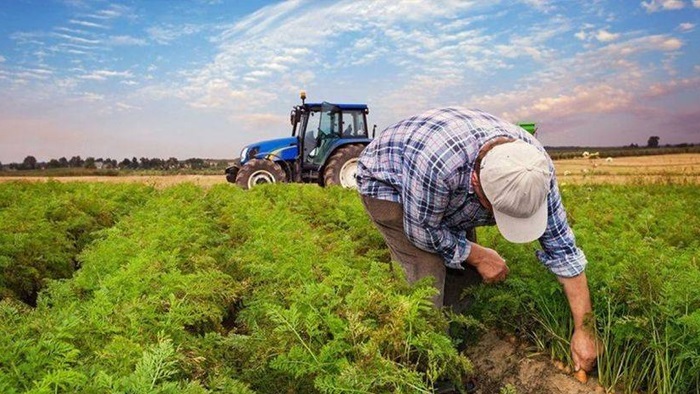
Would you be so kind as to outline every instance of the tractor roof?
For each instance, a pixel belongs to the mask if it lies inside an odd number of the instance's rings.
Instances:
[[[357,104],[337,103],[325,103],[330,105],[336,106],[342,110],[367,110],[368,108],[366,104]],[[323,103],[305,103],[306,106],[311,109],[317,109],[322,107]]]

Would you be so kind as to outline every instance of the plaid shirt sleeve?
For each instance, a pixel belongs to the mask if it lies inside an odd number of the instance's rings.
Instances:
[[[467,239],[465,230],[451,229],[444,225],[442,219],[453,189],[455,180],[450,177],[450,161],[456,159],[456,155],[451,154],[452,149],[442,150],[434,149],[430,141],[420,139],[408,143],[404,152],[404,156],[402,172],[404,185],[402,195],[404,214],[404,230],[408,239],[417,247],[426,251],[439,254],[443,259],[448,267],[462,269],[461,263],[465,261],[471,250],[471,244]]]
[[[586,257],[581,249],[576,246],[574,234],[567,222],[566,213],[563,206],[560,193],[557,184],[556,177],[553,177],[551,182],[550,191],[548,198],[548,223],[545,232],[539,240],[543,250],[537,251],[536,254],[539,260],[552,272],[557,276],[566,277],[573,277],[578,275],[583,272],[587,263]]]

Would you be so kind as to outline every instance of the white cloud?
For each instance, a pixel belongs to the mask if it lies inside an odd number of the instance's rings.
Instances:
[[[69,20],[69,23],[85,27],[96,28],[105,29],[109,28],[107,26],[97,23],[79,20],[78,20],[73,19]]]
[[[404,104],[419,97],[428,102],[449,85],[458,86],[469,76],[494,74],[498,69],[510,67],[503,57],[517,63],[516,58],[529,58],[541,61],[553,55],[544,42],[569,27],[567,23],[549,23],[503,38],[499,42],[482,30],[468,27],[472,21],[499,17],[492,13],[481,14],[490,5],[480,2],[452,1],[442,3],[383,0],[345,1],[323,4],[291,1],[265,7],[237,22],[212,41],[219,46],[219,52],[211,63],[186,75],[189,84],[181,89],[191,104],[198,107],[230,109],[231,97],[252,97],[254,91],[274,100],[281,96],[294,97],[300,89],[315,85],[318,77],[336,72],[342,76],[345,70],[391,68],[395,70],[393,77],[403,81],[382,94],[382,100],[395,93]],[[341,93],[338,83],[344,83],[348,90],[360,91],[360,84],[341,80],[334,84],[335,95]],[[423,93],[410,96],[404,93],[404,85],[424,89]],[[270,103],[263,100],[262,105],[269,108]]]
[[[609,45],[603,49],[606,53],[606,56],[611,56],[614,58],[625,57],[636,53],[654,51],[674,51],[679,49],[683,46],[683,42],[677,38],[664,35],[652,35],[633,39],[620,43]]]
[[[117,102],[115,105],[115,106],[118,110],[123,111],[139,110],[142,108],[140,107],[128,104],[121,102]]]
[[[130,71],[123,71],[101,70],[97,70],[87,74],[82,75],[78,78],[89,80],[96,80],[100,81],[105,80],[109,78],[120,77],[129,78],[134,77]]]
[[[68,49],[63,52],[76,55],[86,55],[90,53],[85,51],[74,49]]]
[[[548,11],[554,9],[554,7],[551,2],[550,0],[522,0],[523,2],[524,3],[532,7],[541,11]]]
[[[186,24],[181,26],[171,25],[153,26],[147,29],[146,30],[150,38],[154,41],[160,44],[167,44],[183,36],[196,34],[205,29],[205,26],[190,24]]]
[[[55,27],[54,30],[72,34],[85,35],[92,35],[92,33],[85,30],[69,28],[60,26],[62,27]]]
[[[685,4],[682,0],[650,0],[648,1],[642,1],[641,6],[649,13],[665,10],[678,10],[684,8]],[[698,1],[699,0],[694,0],[694,3]]]
[[[581,30],[574,34],[574,36],[578,39],[583,41],[587,40],[588,36],[588,35],[585,31]]]
[[[99,44],[101,43],[101,41],[97,39],[90,39],[71,35],[65,34],[57,33],[53,32],[51,36],[62,38],[76,43],[92,45]]]
[[[700,0],[693,0],[693,6],[697,8],[700,8]]]
[[[126,35],[120,35],[118,36],[110,36],[108,43],[113,45],[122,46],[144,46],[147,44],[146,40]]]
[[[23,67],[18,69],[18,71],[14,73],[13,77],[23,81],[30,80],[48,80],[54,73],[54,71],[49,69],[43,68],[25,68]]]
[[[6,58],[0,55],[0,63],[2,63],[6,61]]]
[[[99,102],[104,101],[105,96],[96,93],[90,92],[83,92],[75,99],[78,101],[91,102]]]
[[[127,6],[115,4],[110,4],[110,6],[106,9],[101,10],[91,14],[86,14],[80,15],[81,17],[94,19],[103,20],[115,19],[121,17],[134,18],[135,16],[131,8]]]
[[[466,106],[477,106],[513,121],[525,119],[548,119],[574,126],[582,114],[604,114],[636,111],[647,98],[663,96],[681,89],[689,89],[700,84],[700,78],[689,80],[681,80],[650,86],[649,81],[653,80],[657,65],[646,65],[632,60],[642,53],[664,53],[663,67],[670,71],[678,49],[683,45],[680,40],[664,35],[652,35],[632,39],[582,52],[571,58],[553,59],[546,68],[527,77],[520,81],[521,88],[494,94],[475,95],[465,102]]]
[[[606,30],[602,29],[596,33],[595,37],[598,41],[603,42],[608,42],[616,40],[620,37],[620,33],[611,33]]]
[[[686,22],[687,23],[680,23],[677,29],[680,31],[685,33],[693,31],[696,25],[695,24]]]

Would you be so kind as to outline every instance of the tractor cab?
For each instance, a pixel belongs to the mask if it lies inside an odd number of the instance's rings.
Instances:
[[[321,103],[304,103],[293,110],[291,120],[293,128],[292,135],[298,138],[300,166],[303,172],[317,172],[322,170],[329,157],[338,147],[354,143],[367,144],[369,140],[367,121],[368,107],[364,104],[333,104],[325,102]]]
[[[358,158],[365,146],[371,142],[367,125],[368,108],[366,104],[306,103],[306,94],[302,91],[300,96],[303,103],[293,108],[290,115],[290,121],[292,128],[292,136],[278,139],[258,142],[244,147],[239,159],[226,170],[226,179],[247,189],[261,183],[290,182],[318,183],[323,186],[336,184],[346,187],[356,187],[355,176]]]

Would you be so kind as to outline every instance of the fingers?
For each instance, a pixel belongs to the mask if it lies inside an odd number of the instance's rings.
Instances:
[[[590,372],[594,367],[597,357],[597,353],[595,348],[595,344],[592,337],[582,330],[581,332],[576,332],[572,338],[571,350],[572,360],[574,363],[574,370],[577,371],[581,369]]]
[[[484,277],[484,282],[488,284],[496,283],[500,282],[505,281],[509,273],[509,271],[508,267],[504,265],[495,275],[488,277]]]
[[[588,372],[592,371],[596,361],[595,357],[594,359],[589,359],[584,361],[580,363],[580,368]]]

